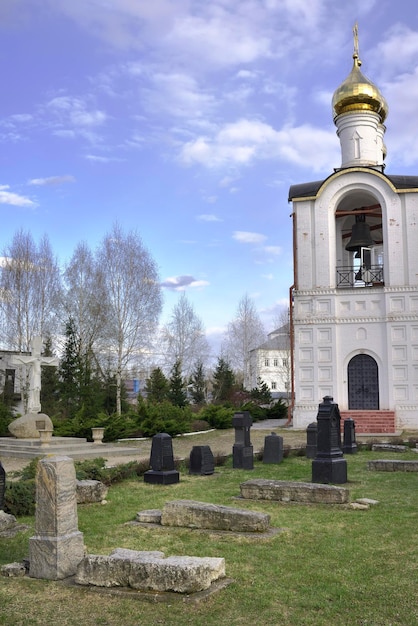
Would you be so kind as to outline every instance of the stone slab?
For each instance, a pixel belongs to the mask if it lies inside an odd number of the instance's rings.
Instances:
[[[142,523],[146,523],[161,524],[161,510],[154,509],[151,509],[138,512],[136,516],[136,521]]]
[[[380,460],[368,461],[368,469],[375,471],[383,471],[392,472],[396,471],[413,472],[418,472],[418,461],[396,460],[385,460]]]
[[[343,504],[349,502],[349,490],[345,488],[326,484],[295,482],[291,481],[280,481],[265,479],[252,479],[240,484],[241,497],[246,499],[263,500],[272,500],[284,502],[318,503],[327,504]]]
[[[76,496],[78,504],[89,503],[93,503],[102,502],[106,497],[108,493],[108,488],[105,484],[100,481],[94,480],[76,480]]]
[[[409,447],[405,445],[398,445],[387,443],[374,443],[376,444],[372,444],[372,451],[398,452],[405,452],[409,450]]]
[[[258,532],[262,533],[268,530],[270,522],[270,516],[266,514],[220,505],[189,500],[178,500],[165,503],[161,516],[161,525],[166,526],[174,526],[217,530],[237,532]]]
[[[225,560],[221,558],[179,556],[165,557],[163,552],[143,552],[118,548],[108,556],[96,555],[87,555],[79,564],[75,578],[76,583],[82,585],[91,585],[103,587],[129,587],[135,589],[150,590],[159,592],[172,591],[179,593],[192,593],[206,589],[215,581],[225,576]]]

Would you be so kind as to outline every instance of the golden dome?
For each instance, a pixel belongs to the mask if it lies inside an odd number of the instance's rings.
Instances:
[[[332,104],[334,114],[334,118],[341,114],[356,111],[373,111],[379,115],[382,124],[386,118],[388,113],[388,106],[386,101],[378,89],[369,79],[364,76],[360,70],[361,62],[356,51],[353,55],[354,62],[352,70],[346,79],[336,90],[333,95]]]

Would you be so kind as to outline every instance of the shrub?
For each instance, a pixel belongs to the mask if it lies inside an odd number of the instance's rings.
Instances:
[[[5,512],[12,514],[16,517],[34,515],[35,511],[35,496],[36,492],[35,479],[27,480],[12,482],[6,486],[5,495],[4,508]]]
[[[10,433],[8,429],[8,426],[15,418],[10,408],[7,406],[0,400],[0,437],[10,436]]]
[[[221,405],[208,405],[202,409],[199,414],[199,419],[207,421],[212,428],[221,429],[227,429],[232,428],[232,418],[235,412],[233,408],[226,407]]]
[[[254,422],[256,422],[261,420],[266,419],[267,412],[266,408],[263,408],[253,401],[248,401],[240,407],[240,411],[249,411]]]
[[[288,407],[286,403],[281,399],[280,399],[272,405],[266,409],[266,418],[271,419],[283,419],[287,418]]]
[[[193,418],[193,414],[188,406],[182,407],[176,406],[166,401],[158,404],[151,404],[146,407],[146,414],[142,419],[140,423],[141,430],[146,437],[151,437],[158,433],[163,432],[168,433],[171,437],[190,431],[191,424]],[[141,414],[145,413],[142,409]]]

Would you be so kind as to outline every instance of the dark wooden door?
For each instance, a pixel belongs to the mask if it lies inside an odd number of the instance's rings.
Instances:
[[[379,389],[378,366],[375,360],[369,355],[361,354],[352,358],[348,365],[348,408],[352,410],[379,410]]]

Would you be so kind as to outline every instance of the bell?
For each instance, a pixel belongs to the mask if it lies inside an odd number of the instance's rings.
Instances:
[[[369,247],[374,245],[374,242],[371,236],[370,229],[369,225],[365,222],[365,214],[355,215],[355,222],[352,228],[351,238],[345,247],[346,251],[355,251],[359,252],[362,247]]]

